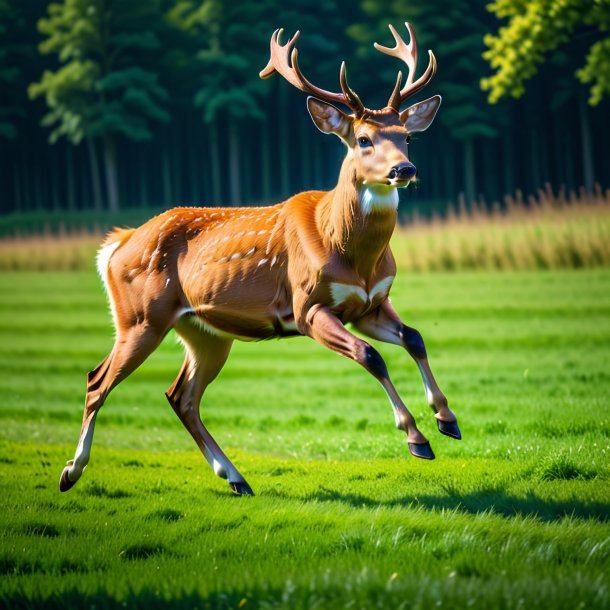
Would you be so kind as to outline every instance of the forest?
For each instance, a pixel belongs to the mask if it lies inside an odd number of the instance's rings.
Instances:
[[[567,192],[608,188],[610,114],[602,71],[608,72],[608,4],[591,0],[561,3],[546,0],[485,3],[462,0],[395,0],[391,2],[326,0],[314,4],[301,0],[279,3],[273,0],[222,2],[218,0],[79,0],[0,0],[0,213],[93,211],[103,214],[130,208],[165,209],[175,205],[252,205],[276,202],[304,189],[333,187],[344,150],[336,138],[322,137],[307,115],[304,95],[277,76],[265,81],[257,76],[268,60],[270,33],[283,26],[285,40],[299,29],[299,63],[310,80],[327,90],[339,90],[339,63],[346,60],[349,82],[370,109],[386,105],[400,63],[374,50],[373,42],[391,46],[390,22],[405,36],[404,21],[412,22],[420,48],[419,72],[424,71],[427,48],[433,50],[438,62],[438,76],[413,102],[439,93],[444,99],[437,121],[428,131],[413,138],[409,154],[419,169],[418,187],[400,195],[424,215],[432,211],[443,214],[451,204],[503,205],[506,196],[521,192],[525,198],[543,188]],[[523,13],[521,27],[532,37],[507,49],[497,35],[511,17]],[[553,17],[553,6],[562,4],[567,12]],[[515,47],[527,54],[527,62],[515,54]]]

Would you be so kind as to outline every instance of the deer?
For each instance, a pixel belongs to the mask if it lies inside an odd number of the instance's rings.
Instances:
[[[329,92],[312,84],[299,68],[296,44],[299,32],[282,45],[282,28],[271,35],[269,64],[259,73],[264,80],[276,73],[307,96],[306,105],[314,124],[321,132],[339,137],[347,149],[334,190],[303,192],[268,207],[182,207],[169,209],[137,228],[115,229],[107,236],[98,253],[97,263],[108,297],[116,332],[114,346],[105,359],[87,375],[85,407],[77,449],[61,473],[59,487],[63,493],[75,485],[89,462],[96,418],[109,393],[155,350],[172,328],[185,347],[185,357],[176,379],[166,393],[167,400],[217,475],[228,481],[231,491],[238,495],[254,495],[249,484],[207,430],[200,416],[200,403],[206,389],[226,363],[233,342],[304,336],[359,364],[379,382],[389,398],[397,428],[406,433],[409,451],[415,458],[434,460],[435,454],[393,385],[383,358],[375,348],[345,327],[350,323],[361,335],[404,348],[417,364],[440,433],[459,440],[461,435],[457,420],[432,373],[421,333],[403,323],[388,298],[397,270],[389,242],[397,223],[398,190],[417,180],[417,171],[407,155],[411,134],[427,130],[442,103],[439,94],[400,111],[405,100],[422,90],[433,79],[438,66],[431,50],[426,71],[416,80],[417,42],[411,24],[405,23],[410,38],[407,44],[391,24],[395,47],[373,44],[378,51],[406,63],[408,73],[403,85],[400,71],[386,107],[370,111],[347,83],[345,61],[340,67],[340,92]]]

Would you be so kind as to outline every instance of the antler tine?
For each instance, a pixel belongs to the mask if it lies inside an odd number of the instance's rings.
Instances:
[[[291,37],[285,45],[281,44],[280,40],[284,30],[282,27],[274,31],[271,37],[270,44],[270,58],[266,66],[259,74],[260,78],[265,79],[270,77],[276,72],[280,73],[295,86],[297,86],[293,78],[292,80],[278,68],[281,66],[287,68],[286,72],[290,73],[288,58],[289,53],[300,35],[300,31],[296,31],[292,38]]]
[[[403,72],[399,71],[397,77],[396,83],[393,91],[389,99],[388,106],[398,111],[400,106],[401,101],[400,94],[402,77],[402,73]]]
[[[388,105],[398,111],[400,106],[407,98],[416,93],[428,84],[432,79],[436,73],[436,60],[432,51],[428,51],[429,55],[429,61],[427,69],[420,78],[414,81],[417,63],[417,41],[412,26],[407,22],[404,23],[409,33],[410,39],[408,45],[402,38],[390,23],[389,28],[396,43],[394,47],[387,47],[374,43],[376,50],[404,61],[407,65],[409,70],[405,83],[397,96],[397,88],[396,86],[389,100]]]
[[[340,74],[340,84],[344,95],[350,102],[349,106],[355,111],[356,116],[361,116],[365,112],[365,108],[359,97],[349,86],[347,82],[346,69],[346,65],[344,61],[341,63]]]
[[[270,59],[267,65],[259,74],[261,78],[265,79],[277,72],[298,89],[304,92],[326,101],[343,104],[351,109],[358,116],[364,113],[364,106],[355,92],[348,87],[345,73],[345,66],[343,61],[341,69],[340,78],[342,93],[329,92],[314,85],[303,75],[298,64],[298,51],[294,46],[300,32],[298,32],[283,46],[280,41],[284,29],[278,29],[271,35],[270,50]]]
[[[406,84],[411,84],[414,78],[417,62],[417,45],[415,36],[411,25],[407,21],[405,23],[410,35],[410,40],[408,45],[397,32],[393,25],[389,23],[389,28],[394,38],[396,44],[394,48],[385,47],[375,42],[374,45],[375,49],[383,53],[397,58],[402,60],[407,64],[409,71],[407,77]]]

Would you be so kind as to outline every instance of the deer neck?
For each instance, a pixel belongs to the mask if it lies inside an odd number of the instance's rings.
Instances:
[[[319,225],[324,239],[328,240],[328,247],[333,251],[337,252],[361,275],[365,277],[372,276],[380,262],[384,259],[396,224],[397,215],[398,195],[395,188],[367,185],[358,181],[355,165],[349,154],[342,165],[337,186],[325,196],[319,211]]]

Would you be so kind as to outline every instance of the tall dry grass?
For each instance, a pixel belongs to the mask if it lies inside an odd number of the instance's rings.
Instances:
[[[456,210],[451,207],[445,217],[435,217],[430,220],[415,217],[402,224],[396,232],[392,245],[397,262],[402,269],[420,271],[475,269],[550,269],[610,266],[610,191],[603,192],[598,187],[593,195],[582,190],[579,194],[560,192],[556,194],[548,187],[525,201],[519,193],[514,197],[506,197],[503,206],[495,205],[490,212],[482,202],[466,207],[462,201]],[[61,234],[5,238],[0,240],[0,270],[80,270],[93,268],[95,253],[103,235],[80,230]]]
[[[457,211],[451,208],[446,217],[427,220],[412,218],[397,231],[393,243],[393,250],[399,266],[404,269],[424,271],[474,269],[502,270],[515,269],[550,269],[610,266],[610,191],[602,192],[599,186],[593,195],[582,190],[577,196],[574,192],[568,196],[561,190],[556,196],[548,185],[525,202],[519,192],[516,197],[505,197],[504,207],[495,204],[490,212],[481,205],[474,204],[468,210],[462,202]]]
[[[84,270],[93,268],[96,251],[103,238],[101,234],[81,232],[65,232],[58,235],[48,233],[36,236],[8,237],[0,239],[0,271],[19,271],[24,270],[35,271]]]

